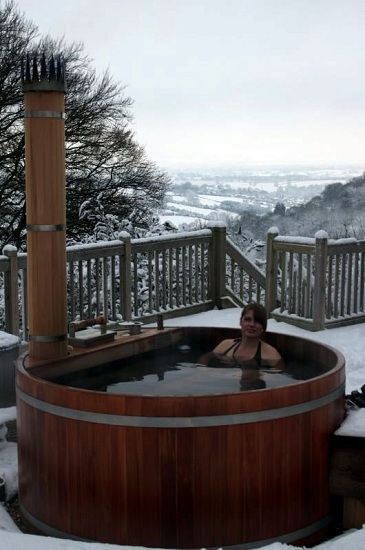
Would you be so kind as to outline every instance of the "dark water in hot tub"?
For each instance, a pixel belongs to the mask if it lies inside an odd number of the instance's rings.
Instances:
[[[314,361],[300,361],[285,357],[282,372],[272,368],[247,365],[239,366],[235,363],[219,362],[216,357],[205,366],[198,364],[204,350],[191,349],[188,345],[177,345],[170,348],[165,348],[83,370],[58,377],[53,382],[73,387],[117,394],[155,396],[212,395],[279,387],[316,377],[324,372],[323,368]]]

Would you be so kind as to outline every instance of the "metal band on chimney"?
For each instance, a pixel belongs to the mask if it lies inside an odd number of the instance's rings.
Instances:
[[[26,227],[27,231],[44,232],[62,231],[66,230],[66,224],[27,224]]]
[[[65,113],[62,111],[58,111],[50,110],[48,111],[44,110],[36,110],[32,111],[25,111],[24,116],[26,118],[50,118],[65,119]]]
[[[54,335],[33,335],[29,334],[29,341],[32,342],[47,343],[62,342],[68,339],[68,335],[66,334]]]

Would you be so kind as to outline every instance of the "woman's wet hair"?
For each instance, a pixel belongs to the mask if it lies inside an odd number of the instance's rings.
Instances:
[[[253,313],[254,320],[262,325],[264,331],[266,331],[267,325],[267,316],[265,308],[261,304],[257,303],[248,303],[243,309],[241,315],[241,319],[245,316],[247,312],[252,311]]]

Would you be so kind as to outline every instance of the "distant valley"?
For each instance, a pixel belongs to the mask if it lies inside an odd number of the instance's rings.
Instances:
[[[336,167],[279,167],[261,166],[242,169],[210,169],[178,170],[171,172],[172,186],[166,196],[164,209],[160,211],[159,216],[162,223],[168,221],[176,227],[194,225],[201,225],[204,220],[211,221],[232,221],[246,211],[256,215],[264,215],[274,211],[277,204],[283,204],[286,209],[304,204],[323,192],[327,185],[335,183],[346,183],[354,177],[360,176],[364,171],[363,167],[354,166]]]

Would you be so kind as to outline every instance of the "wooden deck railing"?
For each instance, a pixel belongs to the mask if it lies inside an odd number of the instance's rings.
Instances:
[[[225,228],[218,227],[206,230],[174,234],[169,234],[143,239],[131,239],[127,233],[122,233],[119,240],[67,247],[68,315],[70,320],[91,318],[102,314],[110,321],[141,320],[152,323],[160,312],[167,318],[205,311],[219,305],[215,274],[222,255],[216,252],[220,234],[225,244]],[[16,248],[5,246],[4,255],[0,257],[0,305],[0,330],[21,335],[27,341],[26,282],[26,254],[18,254]]]
[[[252,300],[263,303],[271,317],[312,330],[365,321],[364,292],[365,241],[350,239],[335,241],[328,240],[325,232],[319,232],[314,239],[280,236],[275,227],[268,232],[267,241],[266,274],[259,270],[226,235],[224,224],[206,230],[171,234],[142,239],[131,239],[127,233],[122,233],[119,240],[67,247],[68,313],[69,321],[103,315],[111,322],[138,320],[154,322],[160,312],[168,318],[220,308],[236,306],[240,307]],[[27,338],[27,289],[26,278],[27,256],[11,246],[5,248],[0,259],[0,329]]]
[[[352,239],[329,240],[327,234],[323,231],[316,232],[315,238],[307,238],[279,236],[278,230],[274,228],[268,232],[267,245],[266,306],[272,317],[314,331],[361,322],[365,322],[364,294],[365,250],[365,242]]]
[[[227,238],[226,247],[226,253],[227,257],[226,268],[226,290],[231,299],[238,305],[242,307],[247,303],[255,301],[261,303],[265,301],[265,291],[266,279],[265,275],[250,259],[243,255],[241,250],[231,241]]]

